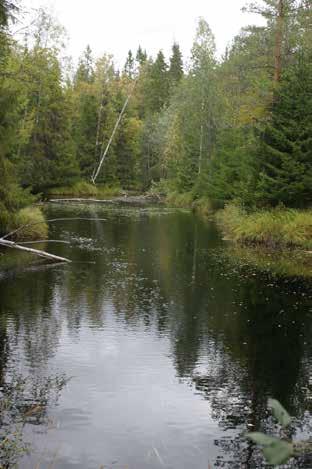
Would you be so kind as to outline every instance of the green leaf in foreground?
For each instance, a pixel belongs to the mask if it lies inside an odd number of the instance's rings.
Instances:
[[[276,465],[282,464],[288,460],[293,454],[293,445],[287,442],[274,437],[269,436],[259,432],[247,433],[247,437],[257,444],[263,446],[263,452],[269,464]]]
[[[288,461],[293,454],[293,445],[282,440],[276,439],[276,442],[272,443],[272,445],[263,448],[263,452],[269,464],[275,465],[279,465],[284,463]]]
[[[273,399],[268,399],[268,407],[272,412],[275,418],[277,419],[281,426],[285,427],[289,425],[291,422],[291,418],[287,411],[284,408],[277,400]]]

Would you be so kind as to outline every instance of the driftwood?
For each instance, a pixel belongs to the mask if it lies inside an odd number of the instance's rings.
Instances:
[[[22,245],[34,244],[51,243],[57,243],[66,244],[70,244],[70,242],[65,240],[37,240],[33,241],[28,241],[20,242],[17,244]]]
[[[138,196],[131,196],[115,197],[111,199],[106,199],[84,198],[66,198],[50,199],[49,202],[54,203],[72,203],[83,204],[88,203],[114,205],[145,206],[149,204],[159,204],[162,200],[161,196],[155,195],[142,195]]]
[[[59,262],[64,262],[71,263],[72,261],[66,258],[65,258],[48,253],[44,251],[34,249],[23,246],[12,241],[6,240],[2,238],[0,238],[0,245],[10,248],[21,250],[47,259]]]

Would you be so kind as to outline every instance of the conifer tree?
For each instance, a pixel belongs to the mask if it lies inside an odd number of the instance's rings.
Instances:
[[[136,55],[136,61],[139,66],[143,66],[146,63],[147,59],[147,54],[145,49],[144,52],[140,45],[139,46]]]
[[[266,126],[262,135],[259,154],[260,166],[260,174],[257,191],[257,198],[259,202],[274,205],[282,203],[288,206],[299,207],[311,204],[312,200],[312,63],[311,56],[305,56],[301,54],[296,65],[295,65],[285,73],[273,104],[270,122]]]
[[[170,82],[170,86],[173,87],[177,85],[179,83],[183,76],[183,66],[182,53],[181,53],[179,45],[175,42],[172,47],[172,54],[170,58],[169,77]]]
[[[78,84],[79,82],[92,83],[94,79],[94,63],[91,49],[89,45],[87,45],[87,46],[81,57],[80,57],[78,66],[77,71],[75,77],[75,83]]]
[[[168,66],[165,60],[163,52],[159,51],[156,58],[155,62],[151,65],[150,69],[148,85],[148,95],[146,96],[149,106],[150,112],[154,113],[160,112],[165,105],[168,104],[169,94]]]
[[[78,173],[74,144],[71,134],[71,114],[62,84],[62,76],[59,62],[53,50],[39,47],[35,47],[26,54],[24,59],[25,69],[25,78],[29,84],[27,91],[27,109],[32,118],[32,123],[28,140],[22,145],[17,163],[19,168],[20,178],[23,187],[31,186],[35,192],[39,192],[51,187],[69,184],[77,177]],[[33,81],[29,80],[28,74],[32,77]]]
[[[124,73],[128,78],[133,79],[135,74],[135,62],[132,51],[130,50],[129,49],[128,53],[124,68]]]

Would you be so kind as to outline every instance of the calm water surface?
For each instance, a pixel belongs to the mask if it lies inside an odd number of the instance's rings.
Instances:
[[[296,416],[294,434],[305,437],[310,430],[312,386],[311,281],[257,271],[226,256],[228,247],[212,223],[203,222],[189,212],[163,209],[110,209],[97,206],[51,206],[46,210],[49,217],[90,217],[106,220],[90,221],[68,221],[51,225],[50,239],[71,240],[71,244],[44,246],[51,252],[72,258],[73,264],[45,268],[7,269],[0,278],[0,376],[2,384],[16,373],[33,380],[62,373],[68,380],[55,402],[47,403],[47,419],[45,425],[30,423],[25,427],[25,439],[31,443],[33,451],[19,462],[21,468],[127,468],[131,469],[240,467],[253,468],[263,467],[261,456],[242,436],[246,431],[255,429],[274,431],[274,423],[266,410],[267,396],[275,396]],[[312,461],[293,462],[290,467],[312,467]]]

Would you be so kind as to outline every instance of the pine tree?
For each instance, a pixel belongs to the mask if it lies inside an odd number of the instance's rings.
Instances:
[[[172,47],[172,54],[170,58],[169,76],[170,84],[171,87],[174,87],[179,83],[183,76],[183,66],[182,53],[181,53],[179,45],[175,42]]]
[[[273,104],[271,119],[265,128],[261,140],[259,155],[260,163],[260,174],[257,191],[257,202],[273,205],[280,203],[290,206],[297,207],[308,206],[312,201],[312,62],[311,57],[301,55],[297,64],[285,73]]]

